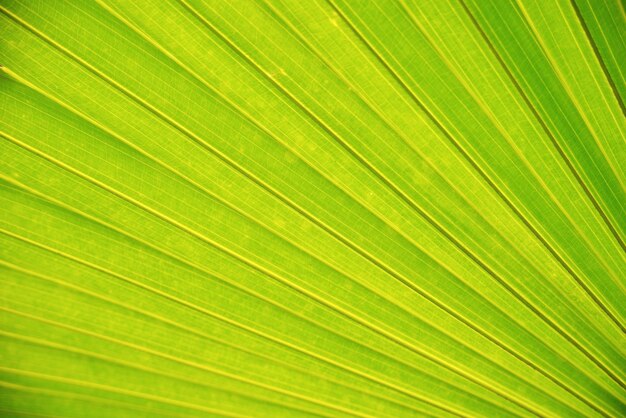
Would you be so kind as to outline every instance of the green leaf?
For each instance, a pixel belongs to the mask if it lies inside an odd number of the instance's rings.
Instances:
[[[626,413],[626,214],[625,14],[620,1],[562,0],[325,1],[265,0],[27,1],[3,0],[0,4],[0,270],[0,415],[41,417],[208,417],[619,416]]]

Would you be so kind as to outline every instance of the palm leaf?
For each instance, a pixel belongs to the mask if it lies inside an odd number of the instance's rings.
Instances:
[[[180,416],[195,417],[614,416],[626,414],[626,299],[625,78],[624,9],[617,0],[291,1],[21,1],[1,1],[0,94],[1,176],[0,413],[7,416],[94,417]]]

